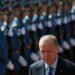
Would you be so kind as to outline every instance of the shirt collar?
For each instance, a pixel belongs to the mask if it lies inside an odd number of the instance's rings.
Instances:
[[[58,55],[56,58],[56,59],[51,66],[52,67],[55,69],[56,69],[58,59]],[[45,63],[45,69],[48,69],[49,65]]]

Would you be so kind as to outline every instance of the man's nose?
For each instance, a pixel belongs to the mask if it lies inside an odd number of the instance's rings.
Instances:
[[[46,52],[44,55],[47,59],[48,56]]]

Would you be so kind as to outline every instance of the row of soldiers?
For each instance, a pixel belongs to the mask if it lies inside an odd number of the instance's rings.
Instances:
[[[8,72],[7,75],[9,72],[9,75],[26,75],[24,74],[28,75],[28,71],[30,64],[39,60],[40,58],[40,53],[38,47],[38,41],[40,37],[46,34],[50,34],[55,35],[58,39],[60,47],[60,55],[66,58],[70,59],[75,62],[75,50],[74,52],[75,46],[75,0],[73,3],[65,2],[57,4],[58,3],[52,3],[50,6],[46,3],[43,4],[39,6],[37,5],[32,6],[34,7],[27,7],[24,9],[17,12],[11,11],[6,14],[0,13],[0,75],[6,75],[6,72]]]

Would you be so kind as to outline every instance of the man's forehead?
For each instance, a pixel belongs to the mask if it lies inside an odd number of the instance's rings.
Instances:
[[[41,46],[46,45],[50,45],[55,44],[51,41],[42,41],[38,44]]]

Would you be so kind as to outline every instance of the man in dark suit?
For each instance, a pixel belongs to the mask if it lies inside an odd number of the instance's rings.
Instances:
[[[42,60],[39,61],[35,63],[30,66],[29,75],[75,75],[75,64],[70,61],[66,59],[64,59],[57,54],[60,52],[60,48],[59,47],[58,42],[55,36],[51,35],[46,35],[42,37],[41,38],[39,42],[39,47],[42,59]],[[52,67],[52,71],[51,69]]]

